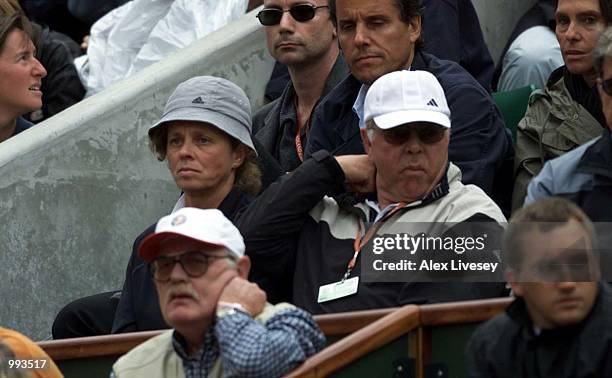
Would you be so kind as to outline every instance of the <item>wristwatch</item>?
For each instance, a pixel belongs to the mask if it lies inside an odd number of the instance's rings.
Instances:
[[[250,316],[247,310],[239,303],[225,302],[221,301],[217,303],[216,311],[216,315],[217,319],[221,318],[228,315],[231,315],[239,311]]]

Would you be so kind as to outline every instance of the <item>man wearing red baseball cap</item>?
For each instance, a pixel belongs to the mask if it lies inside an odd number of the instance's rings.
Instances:
[[[217,209],[201,209],[186,207],[159,220],[154,233],[144,239],[138,250],[139,257],[148,263],[158,292],[160,308],[165,321],[174,328],[142,344],[118,360],[113,367],[114,376],[119,377],[132,375],[173,377],[182,376],[279,376],[288,372],[324,346],[325,338],[308,313],[289,304],[283,303],[274,306],[266,302],[266,294],[257,285],[246,280],[250,267],[250,259],[244,254],[245,248],[244,241],[237,228]]]

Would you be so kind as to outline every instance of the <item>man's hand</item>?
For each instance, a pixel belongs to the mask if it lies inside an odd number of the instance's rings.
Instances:
[[[362,193],[362,194],[375,192],[376,186],[376,168],[368,155],[345,155],[334,157],[344,172],[347,183],[351,189],[357,193]]]
[[[260,314],[263,310],[267,300],[266,293],[260,289],[258,285],[250,282],[238,276],[230,281],[225,287],[220,296],[219,302],[239,303],[250,315],[254,317]]]
[[[88,35],[87,35],[83,37],[83,40],[80,46],[81,50],[83,50],[85,52],[87,51],[89,43],[90,36]]]

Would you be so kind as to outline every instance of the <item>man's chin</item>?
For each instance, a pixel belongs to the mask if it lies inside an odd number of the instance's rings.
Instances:
[[[558,310],[555,322],[558,326],[562,327],[567,326],[571,326],[579,323],[583,321],[587,314],[585,314],[583,310],[578,308],[571,308],[573,309]]]
[[[196,313],[194,309],[188,308],[183,306],[179,306],[168,310],[166,314],[166,319],[168,323],[174,327],[177,325],[189,324],[193,324],[198,321],[200,321],[202,317],[201,314]]]

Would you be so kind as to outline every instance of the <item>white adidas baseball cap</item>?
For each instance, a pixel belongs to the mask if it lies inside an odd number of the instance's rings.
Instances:
[[[451,128],[450,113],[443,89],[434,75],[426,71],[409,71],[405,70],[388,73],[376,80],[369,89],[366,96],[364,108],[365,121],[373,119],[379,129],[390,129],[404,124],[416,122],[430,122],[447,128]]]

